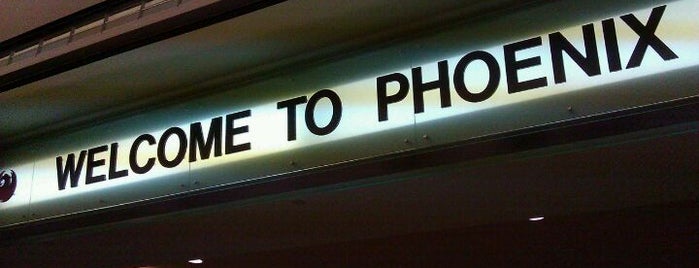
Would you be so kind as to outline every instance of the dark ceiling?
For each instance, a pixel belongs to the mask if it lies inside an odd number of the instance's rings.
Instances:
[[[0,1],[0,42],[4,41],[69,15],[96,4],[103,2],[105,0],[83,0],[61,1],[23,0],[14,0],[12,1]]]

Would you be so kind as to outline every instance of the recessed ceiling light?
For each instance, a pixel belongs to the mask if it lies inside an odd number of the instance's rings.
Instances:
[[[193,260],[189,260],[188,262],[194,264],[199,264],[203,263],[203,260],[201,259],[191,259]]]
[[[533,221],[532,222],[536,221],[540,221],[544,219],[544,217],[542,216],[536,216],[538,217],[533,217],[529,218],[529,221]]]

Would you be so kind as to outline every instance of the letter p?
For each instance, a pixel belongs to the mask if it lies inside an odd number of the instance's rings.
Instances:
[[[409,92],[409,82],[408,78],[404,75],[399,73],[394,73],[388,75],[382,76],[377,78],[377,93],[378,115],[379,122],[388,120],[388,104],[398,102],[406,98]],[[388,95],[387,88],[387,84],[390,82],[397,82],[399,86],[398,92],[392,95]]]

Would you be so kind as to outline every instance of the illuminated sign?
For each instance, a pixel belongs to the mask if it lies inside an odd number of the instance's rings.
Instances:
[[[499,88],[502,72],[499,66],[504,66],[507,94],[515,94],[548,86],[548,78],[543,76],[525,80],[519,76],[519,72],[542,65],[541,56],[518,56],[525,51],[542,46],[543,38],[538,36],[502,46],[503,62],[499,62],[493,54],[483,50],[469,52],[454,62],[444,60],[437,62],[438,79],[425,82],[422,66],[412,68],[409,75],[394,73],[376,78],[376,101],[378,121],[388,121],[389,104],[401,102],[411,94],[415,114],[425,112],[424,94],[431,90],[439,91],[440,107],[451,107],[453,91],[465,102],[476,103],[489,100]],[[176,167],[186,159],[190,162],[250,150],[251,143],[235,144],[235,136],[249,132],[249,125],[235,126],[236,120],[251,117],[251,109],[211,118],[208,131],[204,137],[201,122],[192,123],[189,128],[189,135],[180,127],[170,127],[158,138],[148,134],[141,135],[130,144],[128,169],[117,170],[118,152],[119,143],[112,143],[81,151],[77,154],[56,157],[57,185],[59,190],[65,189],[68,181],[71,187],[77,187],[84,168],[85,185],[128,176],[129,172],[144,174],[150,171],[156,163],[166,168]],[[679,56],[656,34],[667,6],[663,5],[652,9],[647,21],[643,23],[634,13],[598,22],[602,27],[603,44],[606,49],[606,62],[609,73],[640,67],[644,59],[654,54],[664,61],[676,60]],[[343,110],[341,97],[331,89],[324,89],[309,96],[302,96],[278,102],[276,107],[286,112],[286,137],[289,142],[297,139],[297,107],[305,103],[304,116],[305,126],[311,133],[321,136],[329,134],[335,130],[341,122]],[[589,77],[602,75],[601,60],[594,24],[590,23],[581,26],[583,49],[578,49],[561,31],[548,34],[548,45],[554,84],[567,83],[567,68],[579,68]],[[619,22],[628,27],[638,36],[629,59],[622,65],[616,28]],[[485,88],[470,89],[466,86],[473,77],[465,75],[468,67],[479,62],[485,65],[487,71]],[[315,113],[317,105],[321,100],[328,100],[331,106],[329,123],[322,126],[316,122]],[[140,146],[153,146],[157,148],[157,154],[149,157],[143,164],[137,161]],[[174,157],[168,158],[165,144],[172,139],[176,140],[177,148]],[[94,168],[105,165],[109,168],[107,174],[95,174]],[[388,88],[391,83],[398,85],[398,91],[389,95]],[[574,64],[567,67],[564,63],[564,57],[571,59]]]
[[[585,24],[536,35],[520,36],[491,47],[477,47],[463,28],[448,32],[442,37],[424,38],[430,44],[449,43],[443,53],[421,59],[406,57],[390,49],[375,54],[402,64],[400,68],[377,70],[356,80],[356,76],[333,80],[334,70],[365,64],[375,55],[360,56],[336,63],[332,68],[309,70],[292,77],[282,77],[195,100],[188,103],[104,124],[41,144],[45,154],[10,166],[22,180],[17,185],[18,196],[0,205],[0,210],[22,216],[28,213],[29,207],[41,217],[55,216],[133,202],[205,188],[247,182],[296,171],[442,144],[549,123],[697,95],[696,78],[685,73],[694,73],[699,63],[699,23],[692,12],[699,8],[697,1],[679,1],[613,17],[604,17]],[[574,112],[556,113],[556,105],[567,106],[584,106]],[[432,139],[419,144],[414,137],[429,132]],[[660,75],[664,78],[629,86],[632,82]],[[663,86],[663,79],[674,81],[673,87]]]

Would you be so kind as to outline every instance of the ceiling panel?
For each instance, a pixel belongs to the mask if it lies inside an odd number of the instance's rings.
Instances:
[[[0,2],[0,42],[16,36],[81,10],[104,1],[105,0],[82,0],[60,1],[30,0],[5,0]]]

